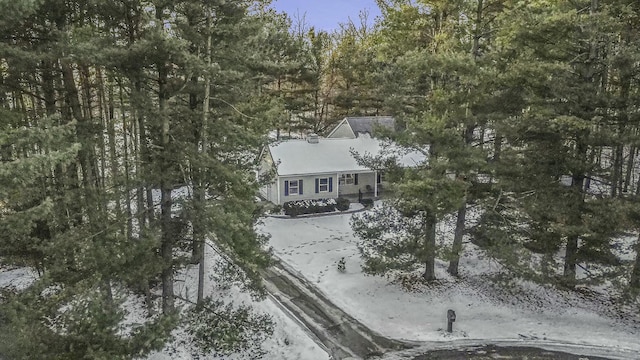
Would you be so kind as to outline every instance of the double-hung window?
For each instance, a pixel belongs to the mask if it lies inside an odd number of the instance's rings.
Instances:
[[[329,192],[329,178],[320,178],[319,181],[319,192]]]
[[[301,180],[287,180],[289,181],[285,181],[285,196],[300,195],[304,194],[303,193],[303,181]]]
[[[315,193],[324,193],[328,192],[329,193],[333,192],[333,178],[331,177],[327,177],[323,178],[316,178],[315,181]]]
[[[290,180],[289,183],[289,195],[298,195],[299,193],[299,181],[297,180]]]

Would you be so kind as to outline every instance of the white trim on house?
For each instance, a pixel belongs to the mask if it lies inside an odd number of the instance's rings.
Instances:
[[[377,182],[378,170],[374,171],[374,197],[378,197],[378,180]]]
[[[348,138],[356,138],[356,135],[351,127],[348,122],[348,118],[344,118],[327,136],[327,138],[333,138],[336,132],[340,131],[344,128],[347,128],[351,134]]]

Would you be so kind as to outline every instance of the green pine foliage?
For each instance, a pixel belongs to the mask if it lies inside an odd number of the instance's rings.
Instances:
[[[242,305],[236,308],[231,304],[225,304],[221,301],[217,301],[207,298],[203,304],[189,310],[186,317],[187,331],[189,335],[187,345],[193,348],[193,357],[212,355],[222,357],[234,353],[241,353],[246,359],[259,359],[264,357],[265,352],[261,347],[262,342],[273,333],[273,324],[269,315],[254,313],[250,307]]]
[[[443,254],[451,263],[449,271],[456,276],[458,272],[458,259],[462,251],[462,239],[464,232],[467,203],[484,195],[477,188],[478,176],[489,172],[486,161],[487,155],[478,133],[481,127],[486,125],[488,113],[494,109],[483,107],[486,89],[484,83],[490,73],[484,69],[475,52],[469,51],[479,45],[460,34],[473,31],[473,24],[465,18],[472,8],[458,2],[429,2],[412,4],[399,2],[384,9],[380,30],[375,36],[378,40],[379,61],[385,63],[384,73],[393,73],[396,77],[387,80],[384,91],[390,91],[386,105],[400,122],[402,131],[386,134],[395,142],[409,149],[420,151],[429,156],[428,161],[413,168],[401,169],[396,166],[389,167],[379,164],[390,176],[393,201],[388,204],[423,230],[421,241],[425,241],[426,267],[424,277],[430,280],[435,278],[434,266],[436,254]],[[459,219],[451,249],[439,248],[435,239],[435,227],[446,215],[456,211]]]
[[[163,347],[174,329],[196,319],[183,312],[173,288],[173,274],[198,257],[188,256],[202,250],[205,238],[234,268],[235,277],[218,279],[241,286],[260,298],[263,294],[259,270],[271,263],[270,255],[264,248],[266,239],[253,231],[259,214],[255,199],[257,188],[253,160],[264,142],[264,135],[276,120],[271,104],[282,106],[287,103],[269,90],[275,75],[295,75],[295,59],[280,63],[280,45],[289,45],[288,55],[296,59],[299,50],[291,41],[287,22],[266,9],[266,1],[183,1],[173,2],[127,1],[50,1],[14,3],[1,2],[0,24],[3,35],[0,40],[0,226],[0,262],[5,266],[30,266],[40,275],[31,286],[5,295],[0,301],[1,332],[12,335],[0,342],[0,354],[13,358],[93,358],[110,359],[140,357]],[[248,308],[216,309],[218,319],[197,325],[209,334],[198,342],[205,351],[242,351],[245,347],[232,345],[260,341],[269,334],[268,318],[253,318]],[[144,301],[149,318],[137,326],[128,325],[127,305],[132,301]],[[273,35],[268,29],[277,29],[280,36]]]
[[[43,270],[46,254],[45,250],[50,245],[51,229],[56,209],[50,176],[56,167],[65,166],[72,162],[79,149],[78,143],[65,142],[75,130],[74,124],[58,126],[53,118],[40,119],[40,128],[29,128],[20,124],[21,117],[17,112],[1,109],[0,116],[3,120],[0,136],[0,147],[2,151],[2,161],[0,165],[0,181],[3,185],[0,191],[0,199],[2,218],[0,225],[1,236],[0,251],[8,262],[33,266],[40,271]]]
[[[464,249],[461,239],[467,236],[515,276],[566,286],[612,281],[623,285],[629,279],[638,284],[630,263],[619,258],[613,241],[629,231],[636,231],[627,204],[637,192],[637,115],[634,107],[638,90],[636,37],[638,5],[630,1],[532,2],[479,0],[470,2],[408,1],[379,2],[383,14],[372,31],[376,60],[381,64],[368,73],[383,78],[377,90],[384,93],[384,107],[396,117],[402,131],[386,135],[403,146],[429,152],[429,163],[406,170],[369,160],[370,165],[388,172],[392,200],[385,206],[395,206],[398,214],[433,214],[436,222],[448,214],[458,217],[455,230],[443,236],[454,239],[452,248],[435,251],[450,260],[449,273],[457,275],[458,257]],[[386,268],[405,271],[409,261],[398,242],[422,228],[422,241],[426,241],[429,225],[415,221],[395,238],[389,234],[405,223],[377,208],[367,219],[354,219],[354,229],[360,237],[366,271],[382,275]],[[465,218],[469,205],[479,212],[479,222],[470,228]]]
[[[498,129],[506,144],[496,168],[497,183],[501,191],[513,199],[511,211],[520,213],[526,221],[514,225],[527,228],[527,235],[518,242],[526,249],[550,259],[560,252],[565,252],[562,266],[549,269],[547,281],[552,281],[562,274],[562,283],[575,284],[577,263],[615,265],[619,262],[610,250],[610,240],[624,229],[620,218],[612,215],[620,213],[619,201],[609,198],[599,190],[589,188],[589,181],[606,182],[610,177],[612,164],[591,156],[611,144],[613,131],[610,107],[613,93],[609,95],[601,83],[607,71],[614,71],[603,54],[602,42],[612,41],[618,19],[608,16],[606,7],[600,9],[595,2],[586,8],[591,11],[583,11],[566,2],[560,2],[552,7],[535,3],[524,6],[515,6],[503,15],[505,25],[496,36],[501,48],[495,53],[505,66],[497,81],[500,90],[512,95],[512,101],[522,109],[497,122]],[[590,275],[584,281],[596,280]]]

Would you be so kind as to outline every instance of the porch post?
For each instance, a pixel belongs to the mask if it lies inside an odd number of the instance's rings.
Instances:
[[[339,181],[340,177],[339,173],[336,173],[336,193],[335,197],[338,198],[339,196]]]
[[[280,187],[280,177],[278,176],[276,176],[277,200],[277,205],[281,205],[281,201],[280,200],[281,196]]]
[[[378,196],[377,176],[377,170],[374,170],[374,198],[377,198]]]

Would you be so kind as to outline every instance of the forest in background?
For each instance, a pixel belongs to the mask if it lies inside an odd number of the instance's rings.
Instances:
[[[640,4],[633,0],[438,0],[378,0],[383,15],[371,27],[366,20],[348,23],[333,33],[319,32],[270,9],[269,1],[169,0],[1,0],[0,7],[0,261],[3,266],[28,266],[37,270],[40,278],[26,290],[0,294],[0,354],[10,359],[115,358],[140,357],[163,346],[173,328],[186,324],[202,350],[223,353],[250,346],[251,339],[238,334],[268,329],[268,320],[203,297],[202,281],[196,299],[182,299],[173,289],[175,270],[196,262],[204,269],[203,247],[207,238],[226,261],[220,264],[220,276],[262,296],[259,271],[271,263],[265,240],[253,230],[262,210],[256,200],[255,158],[274,130],[278,137],[303,132],[325,133],[346,115],[393,115],[400,126],[397,132],[385,135],[406,147],[428,153],[429,162],[408,170],[364,158],[387,173],[393,190],[388,207],[355,224],[367,271],[375,274],[422,269],[426,281],[435,279],[435,258],[449,260],[449,272],[456,276],[465,233],[516,276],[569,288],[610,281],[623,299],[637,299],[640,282],[640,244],[636,242],[634,262],[617,258],[614,239],[640,229],[638,157],[639,125]],[[132,296],[144,298],[149,321],[124,329],[123,301]],[[436,225],[453,213],[457,219],[450,249],[437,246]],[[470,206],[480,210],[480,220],[471,226],[466,216]],[[401,234],[396,241],[378,242],[390,233]],[[187,196],[177,196],[175,189],[187,187]]]

